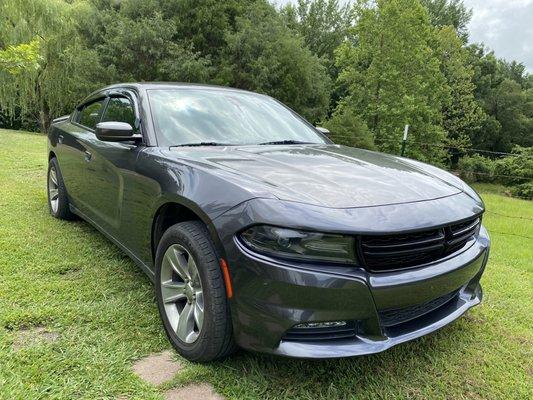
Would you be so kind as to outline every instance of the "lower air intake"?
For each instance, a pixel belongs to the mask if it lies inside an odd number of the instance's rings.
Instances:
[[[356,326],[355,321],[347,321],[344,325],[329,326],[323,327],[294,327],[287,331],[281,339],[285,341],[303,342],[320,341],[324,341],[343,340],[355,338],[356,334]]]
[[[456,298],[458,291],[455,291],[425,303],[403,308],[384,310],[379,312],[380,321],[382,326],[388,327],[393,326],[415,319],[431,312],[441,307]]]

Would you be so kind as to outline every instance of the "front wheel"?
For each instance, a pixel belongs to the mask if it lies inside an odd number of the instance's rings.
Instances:
[[[60,219],[70,220],[74,218],[74,214],[70,210],[67,193],[59,167],[59,165],[56,158],[51,158],[49,162],[47,178],[47,185],[48,203],[50,214],[54,217]]]
[[[221,358],[231,353],[234,348],[231,320],[224,282],[213,243],[204,224],[199,221],[187,221],[172,226],[164,234],[158,246],[156,257],[156,269],[155,280],[157,304],[166,333],[178,353],[191,361],[206,362]]]

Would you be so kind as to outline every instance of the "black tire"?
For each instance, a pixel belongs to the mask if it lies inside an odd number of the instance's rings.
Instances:
[[[163,235],[159,243],[156,254],[155,288],[158,307],[165,331],[171,343],[180,355],[191,361],[200,362],[208,362],[225,357],[235,350],[230,312],[223,278],[215,248],[205,225],[200,221],[188,221],[173,225]],[[203,325],[196,340],[192,343],[187,343],[179,339],[176,333],[171,327],[163,301],[161,283],[161,275],[163,259],[168,248],[176,244],[182,246],[192,255],[195,261],[203,290],[204,312]]]
[[[47,178],[47,195],[49,210],[51,215],[56,218],[66,220],[71,220],[75,218],[75,215],[70,210],[67,192],[56,157],[50,159],[48,167]],[[52,203],[50,188],[51,183],[51,170],[55,171],[55,175],[57,182],[57,206],[54,210]]]

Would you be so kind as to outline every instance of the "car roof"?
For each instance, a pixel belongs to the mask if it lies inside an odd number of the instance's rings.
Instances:
[[[223,86],[195,83],[169,82],[130,82],[126,83],[119,83],[107,86],[99,90],[100,91],[118,88],[130,88],[140,90],[161,89],[165,89],[170,90],[180,88],[185,88],[204,89],[211,90],[230,91],[246,93],[260,95],[260,93],[251,92],[246,90]]]
[[[119,89],[133,90],[139,92],[146,90],[163,89],[169,90],[181,88],[210,90],[249,94],[257,96],[271,97],[268,95],[231,87],[194,83],[170,82],[127,82],[125,83],[118,83],[107,86],[94,91],[84,98],[77,106],[77,108],[100,97],[103,92],[110,91],[114,89],[121,90]]]

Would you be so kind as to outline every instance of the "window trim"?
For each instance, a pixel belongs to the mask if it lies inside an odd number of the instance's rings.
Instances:
[[[109,107],[109,103],[112,98],[122,98],[126,99],[129,103],[133,111],[134,121],[132,128],[134,133],[140,133],[140,120],[136,112],[134,103],[130,97],[124,94],[120,93],[110,93],[106,98],[104,105],[104,109],[99,117],[99,122],[102,122],[102,119],[107,111],[108,107]]]
[[[107,108],[107,104],[110,97],[124,97],[129,100],[133,107],[135,118],[134,132],[138,135],[133,138],[133,140],[139,140],[139,144],[147,145],[146,133],[144,131],[141,116],[141,112],[139,100],[139,94],[130,89],[122,87],[114,87],[116,88],[105,89],[88,96],[83,102],[76,107],[70,118],[70,122],[74,125],[84,129],[94,134],[95,130],[79,123],[78,121],[80,110],[84,107],[103,99],[104,103],[102,109],[98,117],[98,123],[102,121],[103,111]]]
[[[102,101],[102,106],[100,110],[98,115],[96,124],[99,123],[103,114],[102,112],[107,105],[108,97],[104,95],[94,98],[76,107],[74,116],[71,122],[76,125],[92,132],[94,132],[94,129],[80,123],[81,110],[89,106],[94,103]]]

